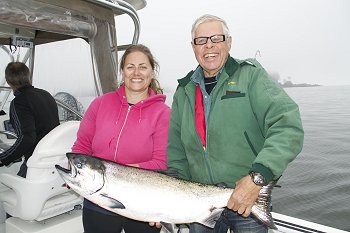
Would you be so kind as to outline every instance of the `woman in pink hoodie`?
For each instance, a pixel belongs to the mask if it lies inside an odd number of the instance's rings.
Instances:
[[[158,70],[158,65],[148,48],[143,45],[133,45],[127,49],[121,58],[120,67],[122,78],[122,83],[116,91],[105,94],[95,99],[88,108],[81,122],[77,135],[77,139],[72,148],[72,152],[87,154],[119,163],[151,170],[166,170],[166,151],[168,135],[168,129],[170,114],[170,109],[165,103],[165,97],[155,77]],[[126,218],[106,210],[85,199],[83,211],[84,233],[119,233],[123,228],[126,233],[142,232],[147,233],[159,232],[160,230],[145,223]]]

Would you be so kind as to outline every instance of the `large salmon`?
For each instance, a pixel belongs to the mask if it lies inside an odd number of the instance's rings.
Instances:
[[[172,232],[174,224],[179,224],[197,222],[209,227],[213,228],[215,224],[232,193],[233,189],[201,184],[178,179],[167,175],[152,171],[122,165],[107,161],[91,156],[71,153],[67,153],[70,169],[66,169],[56,165],[57,170],[69,187],[87,199],[106,209],[129,218],[141,221],[150,222],[160,222],[168,231]],[[270,184],[262,188],[258,199],[252,209],[252,214],[269,227],[274,229],[276,228],[269,210],[270,206],[270,196],[274,183]]]

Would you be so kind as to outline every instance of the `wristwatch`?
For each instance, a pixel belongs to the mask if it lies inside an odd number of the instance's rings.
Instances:
[[[259,186],[263,186],[267,184],[266,183],[265,179],[262,174],[261,174],[257,172],[252,172],[254,171],[250,172],[250,177],[251,175],[252,180],[255,184]]]

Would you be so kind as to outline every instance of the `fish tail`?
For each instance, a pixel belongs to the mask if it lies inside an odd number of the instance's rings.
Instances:
[[[275,225],[270,209],[271,211],[271,193],[276,181],[272,181],[270,182],[265,187],[264,185],[260,191],[260,192],[257,200],[252,208],[252,214],[263,223],[272,229],[277,229],[276,225]]]

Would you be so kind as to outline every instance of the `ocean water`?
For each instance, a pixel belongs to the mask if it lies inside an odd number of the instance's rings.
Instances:
[[[303,150],[298,156],[289,166],[277,184],[283,186],[280,188],[275,188],[272,195],[273,205],[273,211],[295,217],[348,231],[350,231],[350,86],[322,86],[318,87],[308,87],[288,88],[284,90],[299,104],[303,125],[305,132],[305,138]]]

